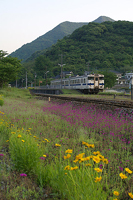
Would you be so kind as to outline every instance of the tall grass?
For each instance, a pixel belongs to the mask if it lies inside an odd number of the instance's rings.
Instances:
[[[17,98],[15,99],[7,97],[1,110],[1,122],[5,122],[0,124],[0,134],[9,146],[9,151],[14,169],[17,169],[21,175],[33,176],[38,184],[44,187],[49,186],[53,188],[53,193],[62,199],[92,199],[96,200],[111,199],[119,199],[124,200],[132,198],[133,188],[133,179],[132,175],[133,167],[133,152],[132,148],[133,144],[133,116],[122,112],[118,108],[114,111],[107,110],[105,111],[98,109],[94,106],[89,107],[85,106],[79,107],[72,104],[59,104],[41,101],[42,100],[28,99],[30,100]]]

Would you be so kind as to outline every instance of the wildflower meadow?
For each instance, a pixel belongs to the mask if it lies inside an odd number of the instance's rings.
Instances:
[[[61,103],[51,102],[35,99],[37,98],[26,98],[8,97],[4,97],[4,104],[2,104],[0,112],[0,144],[8,149],[7,152],[8,156],[6,156],[6,152],[0,152],[0,160],[2,164],[6,163],[5,158],[10,162],[10,172],[15,171],[19,173],[20,179],[25,180],[32,179],[39,187],[45,189],[50,188],[51,197],[53,194],[53,199],[78,200],[124,200],[133,199],[133,113],[129,114],[123,112],[119,109],[112,110],[104,110],[93,105],[82,105],[78,106],[72,103]],[[25,190],[24,189],[20,199],[30,199]],[[13,188],[12,191],[8,191],[9,200],[13,195]],[[43,199],[41,198],[34,195],[34,199]],[[44,199],[49,199],[46,195]],[[3,176],[0,173],[0,178]]]

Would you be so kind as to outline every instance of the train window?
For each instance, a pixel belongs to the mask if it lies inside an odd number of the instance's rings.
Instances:
[[[86,83],[86,80],[84,78],[84,83]]]
[[[88,77],[88,80],[94,80],[94,77]]]
[[[98,81],[98,78],[96,76],[95,81]]]
[[[104,77],[99,77],[100,80],[104,80]]]
[[[83,83],[83,79],[81,79],[81,83]]]

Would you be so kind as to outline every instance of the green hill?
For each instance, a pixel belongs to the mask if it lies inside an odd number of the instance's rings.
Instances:
[[[34,52],[46,49],[48,48],[57,42],[58,39],[62,39],[65,36],[70,34],[76,29],[82,26],[88,24],[86,23],[79,23],[69,22],[67,21],[60,24],[50,31],[43,35],[39,37],[30,43],[28,43],[24,45],[18,49],[14,52],[10,54],[10,56],[15,57],[19,58],[17,59],[22,59],[24,61],[30,57]]]
[[[69,35],[76,29],[83,26],[89,24],[86,22],[87,23],[80,22],[82,23],[70,22],[67,21],[60,24],[45,34],[39,37],[30,43],[25,44],[14,52],[10,54],[10,56],[15,57],[19,58],[17,59],[22,59],[23,61],[27,60],[33,53],[33,58],[42,50],[46,51],[45,50],[50,47],[65,36]],[[103,16],[102,16],[97,19],[94,21],[100,23],[104,21],[115,21],[107,17]],[[35,53],[36,51],[37,53],[37,54]]]
[[[104,16],[100,16],[100,17],[93,21],[93,22],[97,23],[101,23],[107,21],[115,22],[113,21],[116,21],[108,17]]]
[[[42,55],[35,60],[35,66],[34,70],[39,73],[44,70],[44,66],[48,66],[47,70],[51,71],[51,76],[54,75],[54,76],[60,73],[60,68],[57,64],[62,62],[59,54],[64,54],[63,58],[63,62],[65,65],[63,68],[64,71],[73,71],[74,74],[78,74],[80,75],[84,73],[84,71],[88,69],[86,64],[89,60],[91,70],[96,70],[96,69],[100,70],[107,69],[107,70],[112,69],[120,71],[131,70],[133,66],[133,22],[118,21],[116,22],[105,22],[100,24],[98,23],[90,23],[81,27],[77,29],[69,36],[67,36],[60,40]]]

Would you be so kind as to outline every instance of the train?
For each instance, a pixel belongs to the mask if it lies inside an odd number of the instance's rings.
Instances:
[[[50,88],[61,89],[71,89],[80,90],[82,93],[87,94],[97,94],[99,92],[103,92],[104,88],[104,75],[102,74],[85,74],[87,75],[77,76],[72,76],[68,78],[65,78],[53,80],[52,79]]]

